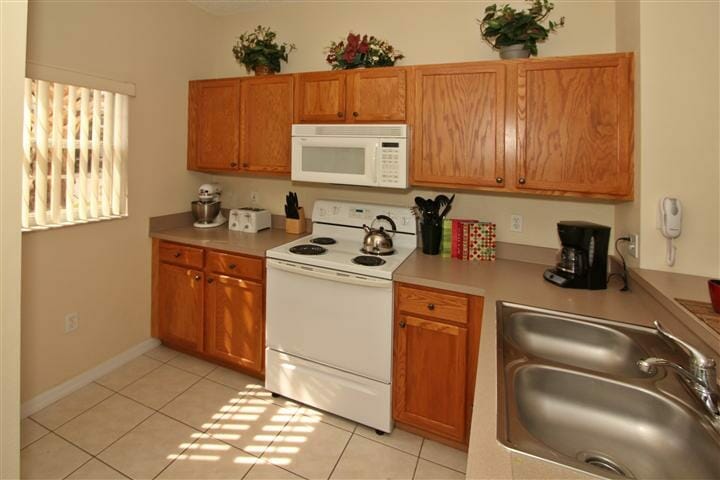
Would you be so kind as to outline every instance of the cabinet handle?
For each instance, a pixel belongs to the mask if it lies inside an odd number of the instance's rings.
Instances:
[[[201,279],[201,275],[197,274],[193,276],[194,280],[199,281]]]
[[[504,180],[503,177],[496,177],[496,183],[501,184],[502,184]]]
[[[209,284],[213,283],[214,279],[212,278],[208,278],[207,283]]]
[[[527,182],[526,181],[525,177],[520,177],[518,180],[518,182],[519,184],[523,185]]]
[[[174,255],[175,258],[179,258],[181,256],[181,252],[176,252]]]
[[[343,116],[343,112],[337,112],[337,117],[342,118]]]
[[[356,111],[352,113],[353,117],[358,117],[359,115],[360,114]]]
[[[235,162],[231,162],[230,165],[232,167],[236,167],[238,164]]]
[[[236,264],[232,263],[228,265],[228,268],[231,269],[231,270],[236,268],[237,266]]]
[[[435,309],[435,304],[431,303],[430,302],[427,306],[428,309],[432,311]]]
[[[244,163],[241,165],[245,168],[246,168],[250,165],[248,163]]]
[[[399,324],[400,328],[405,328],[406,326],[406,322],[403,320],[401,320]]]

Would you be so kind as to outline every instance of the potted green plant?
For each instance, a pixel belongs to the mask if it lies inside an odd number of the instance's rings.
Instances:
[[[232,50],[237,61],[245,66],[248,72],[252,70],[258,75],[262,75],[273,74],[281,70],[280,60],[288,62],[288,54],[296,48],[294,44],[285,43],[279,44],[275,41],[277,34],[268,27],[264,27],[259,24],[253,31],[244,33],[238,37],[235,45]]]
[[[488,6],[485,10],[485,15],[482,19],[478,19],[483,37],[493,48],[500,50],[500,55],[502,59],[519,58],[526,58],[532,55],[538,55],[537,42],[546,40],[551,32],[555,32],[558,27],[564,26],[566,17],[561,17],[558,22],[549,21],[546,28],[542,23],[554,8],[554,4],[547,0],[527,0],[533,4],[527,11],[523,10],[518,11],[508,5],[499,6],[495,4]]]

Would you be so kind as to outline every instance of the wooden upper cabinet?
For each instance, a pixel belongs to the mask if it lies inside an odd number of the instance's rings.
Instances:
[[[504,173],[505,97],[505,65],[500,62],[485,62],[473,64],[447,65],[427,67],[418,67],[415,71],[415,103],[412,166],[412,184],[419,185],[455,186],[462,188],[487,187],[503,187],[505,182]]]
[[[378,68],[376,69],[364,69],[349,71],[347,75],[347,82],[348,90],[346,115],[348,122],[401,122],[406,120],[407,82],[407,69],[401,68]]]
[[[189,88],[188,137],[188,168],[200,170],[236,170],[238,166],[240,139],[239,125],[240,121],[240,79],[190,81]]]
[[[207,280],[205,310],[206,326],[205,353],[239,366],[256,373],[261,373],[263,369],[264,345],[263,286],[257,283],[222,275],[208,275]]]
[[[519,189],[575,193],[626,198],[632,198],[633,178],[632,145],[633,139],[633,81],[632,54],[611,54],[582,57],[573,57],[522,62],[517,67],[517,177],[514,181]]]
[[[345,123],[346,82],[345,73],[341,71],[332,71],[330,72],[322,72],[306,73],[298,75],[298,86],[296,96],[296,108],[298,112],[298,120],[302,123]]]
[[[405,314],[396,316],[395,337],[393,399],[394,418],[399,421],[443,436],[457,442],[464,442],[466,435],[466,399],[468,354],[467,356],[468,332],[465,328]]]
[[[158,288],[157,293],[158,325],[159,335],[162,340],[186,349],[202,351],[203,345],[203,282],[204,276],[201,271],[161,262],[158,268]]]
[[[294,80],[292,75],[277,75],[277,76],[243,79],[241,86],[241,98],[243,99],[241,109],[241,167],[242,171],[272,174],[288,174],[290,170],[291,142],[291,131],[293,120],[293,96]]]

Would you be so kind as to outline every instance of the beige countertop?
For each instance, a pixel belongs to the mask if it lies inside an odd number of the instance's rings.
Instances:
[[[484,314],[480,344],[476,389],[468,457],[467,479],[576,478],[592,478],[587,475],[538,459],[510,451],[497,441],[496,338],[496,301],[505,301],[650,326],[653,320],[659,319],[669,330],[686,339],[716,358],[720,349],[720,341],[714,338],[694,333],[698,331],[691,317],[679,318],[657,299],[658,295],[673,295],[705,300],[702,292],[703,282],[697,278],[681,278],[655,272],[634,272],[631,278],[631,292],[620,292],[620,281],[614,280],[607,290],[598,291],[563,289],[543,280],[542,275],[546,265],[500,259],[494,262],[466,262],[435,256],[428,256],[416,251],[395,273],[393,280],[466,293],[485,297]],[[657,281],[658,285],[654,292],[652,284]]]
[[[226,225],[218,227],[203,229],[190,226],[175,227],[157,231],[151,231],[150,236],[158,239],[243,254],[264,257],[267,250],[282,244],[290,242],[307,234],[298,235],[286,233],[284,229],[271,228],[255,233],[238,232],[229,230]]]

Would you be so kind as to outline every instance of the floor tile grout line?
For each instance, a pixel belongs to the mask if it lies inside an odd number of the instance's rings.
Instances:
[[[191,388],[203,379],[203,377],[198,377],[195,381],[160,407],[156,408],[146,404],[141,401],[131,397],[125,393],[117,392],[120,395],[128,399],[138,403],[157,412],[161,412],[159,411],[180,396],[185,393]],[[180,369],[179,370],[185,373],[190,373]],[[174,368],[178,368],[168,365],[169,367]]]
[[[97,381],[100,380],[111,373],[114,372],[130,363],[132,360],[131,360],[107,373],[106,375],[95,380],[94,382],[106,388],[119,393],[119,391],[127,387],[150,374],[161,367],[166,364],[158,360],[148,357],[144,354],[140,355],[143,356],[159,363],[159,364],[147,372],[124,386],[120,387],[120,390],[116,390]],[[140,357],[136,357],[134,360]]]
[[[425,438],[421,437],[422,439],[416,460],[415,466],[413,471],[412,478],[414,480],[416,475],[420,459],[420,455],[425,441]]]
[[[121,475],[129,479],[131,479],[131,477],[122,472],[108,463],[104,461],[96,456],[93,457],[93,458],[104,465],[120,474]]]
[[[419,437],[423,439],[420,449],[417,454],[410,453],[397,447],[380,441],[370,437],[357,432],[357,428],[353,433],[354,434],[378,444],[389,447],[396,450],[411,456],[415,456],[419,457],[420,453],[422,449],[422,445],[424,442],[424,437]],[[386,435],[391,435],[391,433],[389,434],[386,433]]]
[[[430,460],[426,458],[422,457],[418,457],[421,459],[425,461],[433,464],[453,471],[454,472],[466,475],[466,472],[461,471],[457,469],[444,464],[442,464],[436,461]]]
[[[40,413],[44,409],[48,408],[75,393],[81,389],[93,383],[112,392],[111,394],[88,407],[76,415],[67,420],[53,429],[41,423],[30,416],[27,417],[50,431],[54,432],[62,427],[68,423],[74,420],[83,414],[102,403],[111,397],[117,392],[107,387],[102,386],[94,381],[92,381],[84,386],[68,394],[52,403],[36,413]]]
[[[345,445],[328,476],[328,479],[332,478],[332,476],[337,467],[341,460],[350,442],[354,436],[355,434],[353,430],[348,438]]]
[[[36,421],[29,417],[25,417],[32,421],[47,431],[44,433],[39,437],[21,448],[20,447],[20,451],[21,451],[29,447],[48,435],[48,434],[53,433],[54,433],[53,430],[48,428]]]
[[[95,458],[94,456],[90,456],[88,459],[76,468],[63,477],[61,478],[66,479],[70,477],[70,476],[82,468]]]

